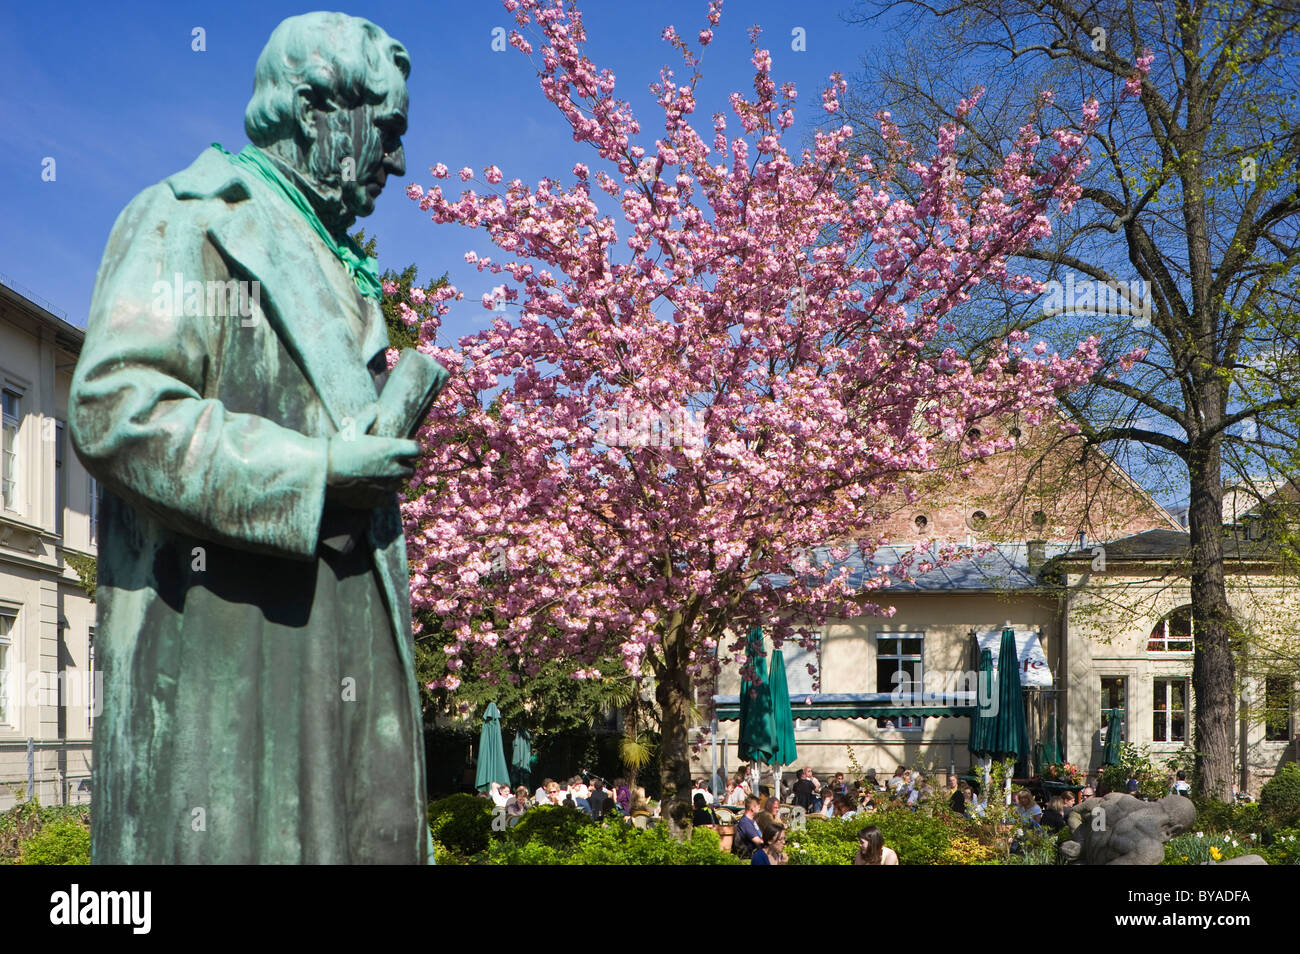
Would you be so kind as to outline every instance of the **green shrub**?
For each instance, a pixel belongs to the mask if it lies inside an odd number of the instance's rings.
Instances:
[[[1259,809],[1266,820],[1272,825],[1278,827],[1291,827],[1300,825],[1300,767],[1293,763],[1288,763],[1260,789]]]
[[[75,821],[84,826],[89,827],[89,805],[41,806],[38,800],[33,799],[15,805],[0,814],[0,865],[18,864],[22,847],[46,826],[61,821]]]
[[[1255,803],[1237,804],[1227,803],[1210,798],[1193,798],[1197,811],[1197,828],[1208,833],[1232,831],[1250,833],[1259,833],[1263,826],[1260,805]]]
[[[487,857],[490,864],[529,865],[727,865],[744,863],[732,855],[720,851],[718,833],[706,828],[694,828],[688,841],[679,841],[670,836],[666,824],[652,824],[643,830],[621,822],[612,821],[604,825],[589,823],[576,825],[576,839],[571,848],[559,848],[546,843],[544,837],[520,838],[515,835],[523,822],[513,830],[511,837],[493,840]],[[561,826],[548,826],[543,830],[554,832]],[[525,813],[525,819],[539,808]]]
[[[1151,760],[1147,746],[1139,747],[1129,743],[1122,743],[1119,765],[1104,767],[1101,772],[1101,782],[1110,792],[1127,793],[1127,782],[1132,778],[1138,781],[1138,795],[1146,800],[1160,799],[1169,793],[1169,768],[1164,765],[1156,766]]]
[[[1266,847],[1259,852],[1272,864],[1279,865],[1300,865],[1300,829],[1285,829],[1270,836],[1266,842]]]
[[[428,810],[429,822],[433,839],[451,853],[470,857],[487,850],[491,834],[493,805],[490,800],[467,794],[455,794],[429,804]]]
[[[44,825],[38,833],[21,844],[19,863],[25,865],[88,865],[90,861],[90,832],[80,820],[67,818]]]
[[[857,850],[857,833],[865,824],[853,827],[852,820],[845,822],[838,819],[809,819],[802,830],[790,830],[787,835],[787,854],[791,865],[850,865]]]
[[[595,824],[589,816],[577,807],[562,806],[537,806],[525,812],[516,824],[507,829],[509,838],[516,843],[536,842],[552,848],[567,850],[577,846],[582,830]]]

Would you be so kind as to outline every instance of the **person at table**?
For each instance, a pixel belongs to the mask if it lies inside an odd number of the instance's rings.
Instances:
[[[1021,790],[1017,796],[1017,804],[1015,810],[1019,820],[1024,826],[1033,828],[1040,831],[1042,827],[1041,821],[1042,810],[1035,802],[1032,794],[1027,790]]]
[[[758,807],[758,799],[753,796],[748,796],[745,801],[743,814],[737,819],[733,842],[733,852],[743,858],[749,858],[757,850],[763,846],[763,839],[761,831],[755,819]]]
[[[702,792],[697,792],[693,799],[693,808],[692,825],[697,826],[710,826],[719,824],[716,814],[709,806]]]
[[[817,811],[822,815],[826,817],[831,817],[834,813],[835,791],[832,786],[827,786],[821,791],[817,805]]]
[[[762,847],[755,851],[751,859],[751,865],[782,865],[787,863],[787,858],[785,854],[785,844],[786,830],[785,826],[779,822],[769,822],[761,826],[761,832],[764,843]]]
[[[918,772],[913,776],[911,789],[907,795],[906,805],[914,812],[922,802],[929,801],[933,796],[932,790],[922,773]]]
[[[966,786],[963,784],[957,784],[949,797],[949,807],[952,812],[958,815],[965,815],[966,811]]]
[[[812,769],[806,766],[801,771],[800,776],[793,785],[792,792],[792,803],[801,807],[807,812],[813,812],[818,802],[818,790],[812,778]]]
[[[523,814],[529,807],[529,793],[526,787],[521,785],[516,789],[514,794],[507,802],[505,806],[505,811],[507,816],[518,816]]]
[[[603,816],[605,804],[609,799],[609,795],[605,789],[603,781],[598,778],[591,778],[587,799],[592,817],[598,820]]]
[[[1053,832],[1057,832],[1066,826],[1064,799],[1059,795],[1053,795],[1048,802],[1048,808],[1040,815],[1039,822],[1044,829]]]
[[[856,865],[899,865],[897,853],[892,849],[884,845],[883,835],[877,826],[870,826],[859,832],[859,846],[852,863]]]

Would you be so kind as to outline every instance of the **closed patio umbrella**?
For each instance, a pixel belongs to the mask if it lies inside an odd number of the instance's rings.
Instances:
[[[500,714],[495,702],[490,702],[485,710],[480,736],[475,782],[476,790],[485,791],[493,781],[509,787],[510,779],[505,757],[500,725]]]
[[[1004,628],[1000,646],[997,670],[997,710],[994,716],[987,745],[987,753],[991,758],[1021,761],[1027,756],[1029,749],[1027,729],[1018,664],[1018,657],[1013,630]],[[1010,779],[1008,776],[1006,794],[1008,804],[1010,796]]]
[[[794,764],[797,758],[797,748],[794,733],[793,719],[782,650],[776,649],[772,655],[769,679],[772,711],[774,747],[771,760],[774,767],[775,785],[774,794],[780,795],[781,767]]]
[[[991,753],[992,730],[996,711],[997,686],[993,679],[992,651],[985,649],[980,652],[977,686],[977,704],[975,712],[971,719],[971,727],[968,747],[971,754],[977,757],[988,757]]]
[[[1122,739],[1122,727],[1121,710],[1117,708],[1111,708],[1108,714],[1108,725],[1107,736],[1103,752],[1103,765],[1116,766],[1120,764],[1120,759]]]
[[[533,761],[529,731],[521,729],[517,731],[513,742],[511,764],[517,784],[532,788],[531,772]]]
[[[771,763],[776,746],[771,693],[765,660],[761,654],[763,637],[761,627],[754,627],[749,633],[747,639],[747,657],[753,670],[753,679],[744,679],[741,684],[739,704],[739,727],[738,756],[740,760],[752,763]]]

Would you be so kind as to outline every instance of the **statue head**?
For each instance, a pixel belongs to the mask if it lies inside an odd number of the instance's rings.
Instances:
[[[370,215],[389,175],[404,175],[405,167],[401,138],[406,129],[410,59],[405,47],[368,20],[339,13],[315,12],[284,19],[272,33],[256,64],[253,95],[245,111],[245,130],[252,143],[292,167],[313,192],[327,226],[346,229],[358,216]]]
[[[1183,832],[1189,830],[1194,826],[1197,812],[1194,803],[1189,799],[1180,795],[1169,795],[1159,800],[1158,805],[1163,809],[1165,818],[1161,828],[1167,840]]]

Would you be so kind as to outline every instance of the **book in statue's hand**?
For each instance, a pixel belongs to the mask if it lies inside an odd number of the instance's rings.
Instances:
[[[368,433],[378,436],[398,438],[413,438],[422,424],[433,402],[448,379],[448,373],[436,360],[414,349],[403,349],[386,382],[378,401],[378,413]]]

